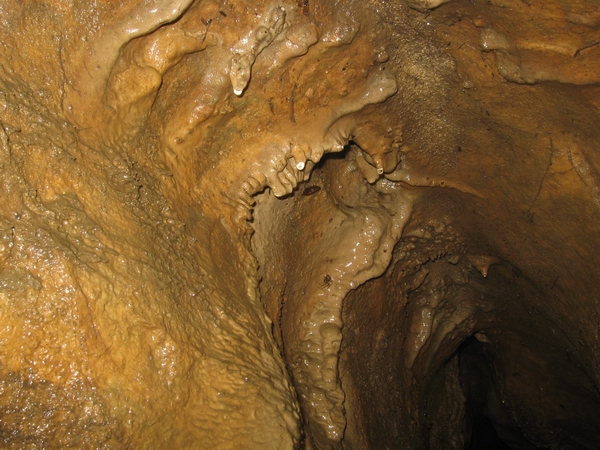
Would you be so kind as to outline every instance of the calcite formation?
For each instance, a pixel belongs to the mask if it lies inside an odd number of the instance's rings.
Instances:
[[[596,448],[600,438],[600,291],[597,285],[600,241],[600,127],[600,9],[595,1],[480,0],[149,0],[139,1],[0,0],[0,395],[0,439],[2,448],[142,448],[369,449]]]

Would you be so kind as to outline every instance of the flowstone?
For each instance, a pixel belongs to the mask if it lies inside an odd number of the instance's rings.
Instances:
[[[0,10],[0,342],[0,440],[3,448],[338,448],[596,448],[600,426],[600,353],[598,289],[600,201],[599,116],[600,13],[595,1],[468,1],[248,0],[39,1],[0,0]]]

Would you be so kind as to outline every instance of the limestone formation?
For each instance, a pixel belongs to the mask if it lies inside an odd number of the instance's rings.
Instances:
[[[600,441],[600,289],[597,282],[600,265],[600,114],[600,9],[594,0],[557,1],[523,0],[146,0],[142,1],[0,0],[0,448],[405,449],[595,449]]]

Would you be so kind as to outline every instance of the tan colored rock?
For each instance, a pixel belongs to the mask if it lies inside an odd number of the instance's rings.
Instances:
[[[254,448],[258,449],[425,448],[594,448],[598,441],[600,361],[598,278],[600,238],[599,82],[598,8],[595,2],[490,1],[280,1],[208,0],[120,2],[1,1],[0,10],[0,439],[3,448]]]

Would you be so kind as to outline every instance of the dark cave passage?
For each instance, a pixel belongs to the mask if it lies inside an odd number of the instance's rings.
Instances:
[[[352,381],[346,384],[360,392],[363,431],[376,448],[392,448],[396,445],[432,448],[498,449],[529,450],[557,448],[564,449],[596,449],[600,440],[600,395],[585,368],[584,363],[565,333],[543,312],[537,291],[510,266],[502,262],[495,264],[482,276],[474,258],[453,256],[450,243],[445,252],[438,252],[444,237],[409,238],[395,249],[397,259],[383,276],[350,293],[345,308],[346,331],[344,337],[342,375]],[[415,333],[420,340],[418,353],[411,365],[407,364],[406,355],[415,345],[405,337]],[[427,256],[427,252],[434,247],[429,241],[436,241],[438,253]],[[415,441],[407,442],[406,435],[419,436]],[[457,429],[463,433],[463,440],[455,434]]]
[[[460,215],[463,198],[452,190],[413,187],[400,183],[404,189],[415,191],[417,200],[402,236],[394,248],[391,264],[383,274],[348,292],[342,308],[343,328],[339,367],[339,374],[345,395],[346,427],[344,441],[366,448],[498,449],[525,450],[558,448],[573,449],[594,449],[600,437],[600,395],[585,368],[584,360],[557,322],[539,290],[516,268],[495,256],[492,248],[452,226],[453,216]],[[309,230],[317,229],[323,218],[340,208],[338,202],[349,202],[351,210],[356,189],[365,198],[375,195],[373,186],[360,175],[352,175],[357,148],[351,140],[343,152],[328,155],[317,165],[309,182],[283,201],[269,202],[281,219],[275,227],[279,236],[294,236],[293,241],[270,241],[274,248],[285,248],[313,240],[313,245],[321,245],[321,234],[300,234],[294,224],[309,217],[313,222]],[[276,320],[275,334],[285,348],[285,308],[278,301],[281,295],[266,291],[265,297]],[[275,286],[278,272],[270,269],[263,286]],[[336,281],[327,274],[318,289],[325,290]],[[337,172],[344,173],[345,189],[337,188]],[[281,256],[274,266],[288,264]],[[430,212],[446,218],[440,222]],[[340,197],[333,201],[332,192]],[[285,255],[282,250],[272,254]],[[310,195],[304,195],[307,185]]]
[[[462,343],[458,351],[459,364],[461,377],[461,385],[466,397],[466,411],[465,418],[467,434],[466,450],[502,450],[538,448],[530,444],[517,427],[503,427],[502,423],[510,422],[509,412],[504,408],[502,402],[498,401],[499,395],[497,391],[491,366],[493,363],[486,354],[485,345],[474,337],[470,337]],[[498,432],[498,428],[502,428],[501,438]],[[501,420],[496,419],[501,416]]]

